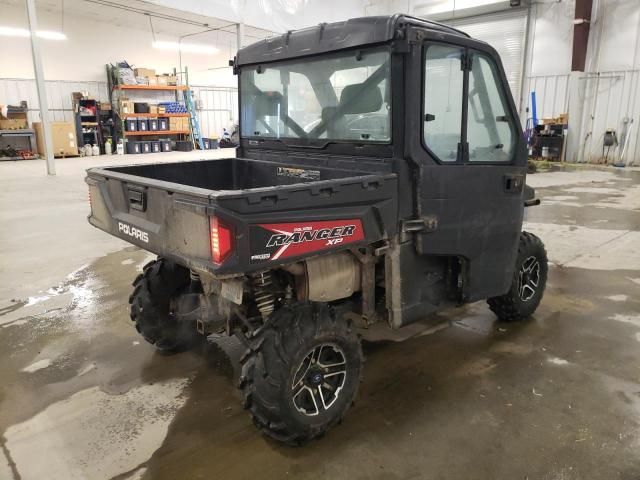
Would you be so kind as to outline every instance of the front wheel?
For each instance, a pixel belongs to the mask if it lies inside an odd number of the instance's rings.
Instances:
[[[517,321],[527,318],[535,312],[543,296],[546,284],[548,269],[548,263],[546,251],[542,242],[538,237],[528,232],[521,232],[516,265],[510,290],[504,295],[488,299],[488,305],[501,321]]]
[[[255,425],[266,435],[278,441],[294,446],[301,445],[324,434],[328,429],[340,422],[355,398],[361,377],[363,358],[359,340],[346,321],[337,317],[329,305],[318,303],[301,303],[281,308],[273,314],[250,341],[250,345],[242,360],[243,364],[240,386],[244,396],[245,406],[251,413]]]

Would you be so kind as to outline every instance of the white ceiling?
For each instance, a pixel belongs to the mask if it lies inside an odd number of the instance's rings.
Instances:
[[[235,42],[236,26],[224,20],[195,14],[156,5],[140,0],[37,0],[36,4],[38,11],[45,11],[55,15],[59,15],[62,23],[62,6],[64,5],[64,21],[74,21],[79,18],[86,18],[121,27],[151,30],[148,18],[151,18],[154,30],[159,40],[173,40],[179,36],[202,32],[206,32],[192,37],[194,41],[227,44]],[[245,27],[244,32],[246,39],[244,44],[271,36],[272,32],[251,27]],[[7,4],[25,8],[25,0],[1,0]],[[54,29],[54,25],[43,25],[43,28]],[[217,31],[207,32],[208,29],[221,29]]]

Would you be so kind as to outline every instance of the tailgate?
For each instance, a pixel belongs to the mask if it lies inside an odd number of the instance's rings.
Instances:
[[[89,170],[86,181],[89,186],[91,213],[87,220],[94,226],[124,240],[156,254],[175,259],[188,266],[202,266],[210,263],[209,222],[207,214],[210,190],[197,188],[120,173],[98,168]]]
[[[234,275],[265,269],[329,251],[368,245],[395,234],[397,229],[397,178],[395,174],[350,176],[345,178],[241,190],[212,190],[103,169],[90,169],[86,180],[89,186],[92,209],[89,221],[92,225],[151,252],[172,259],[185,266],[221,275]],[[212,261],[212,251],[221,252],[212,245],[222,234],[229,249],[219,264]],[[216,222],[209,223],[212,216]]]

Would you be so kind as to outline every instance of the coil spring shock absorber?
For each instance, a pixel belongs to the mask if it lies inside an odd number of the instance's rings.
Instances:
[[[274,296],[270,289],[272,284],[271,273],[270,271],[264,271],[252,275],[252,282],[254,290],[254,299],[258,309],[265,320],[274,310],[275,297]]]

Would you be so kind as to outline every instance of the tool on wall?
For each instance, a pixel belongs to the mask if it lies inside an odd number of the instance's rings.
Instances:
[[[618,145],[618,141],[616,131],[615,129],[607,129],[604,134],[602,155],[605,164],[608,163],[608,157],[612,146],[615,149]],[[605,147],[606,149],[606,155],[605,152]]]
[[[625,117],[623,120],[623,126],[622,131],[620,137],[620,141],[621,147],[619,156],[618,160],[614,164],[614,166],[621,167],[626,167],[625,159],[624,159],[630,139],[634,121],[633,118]]]

